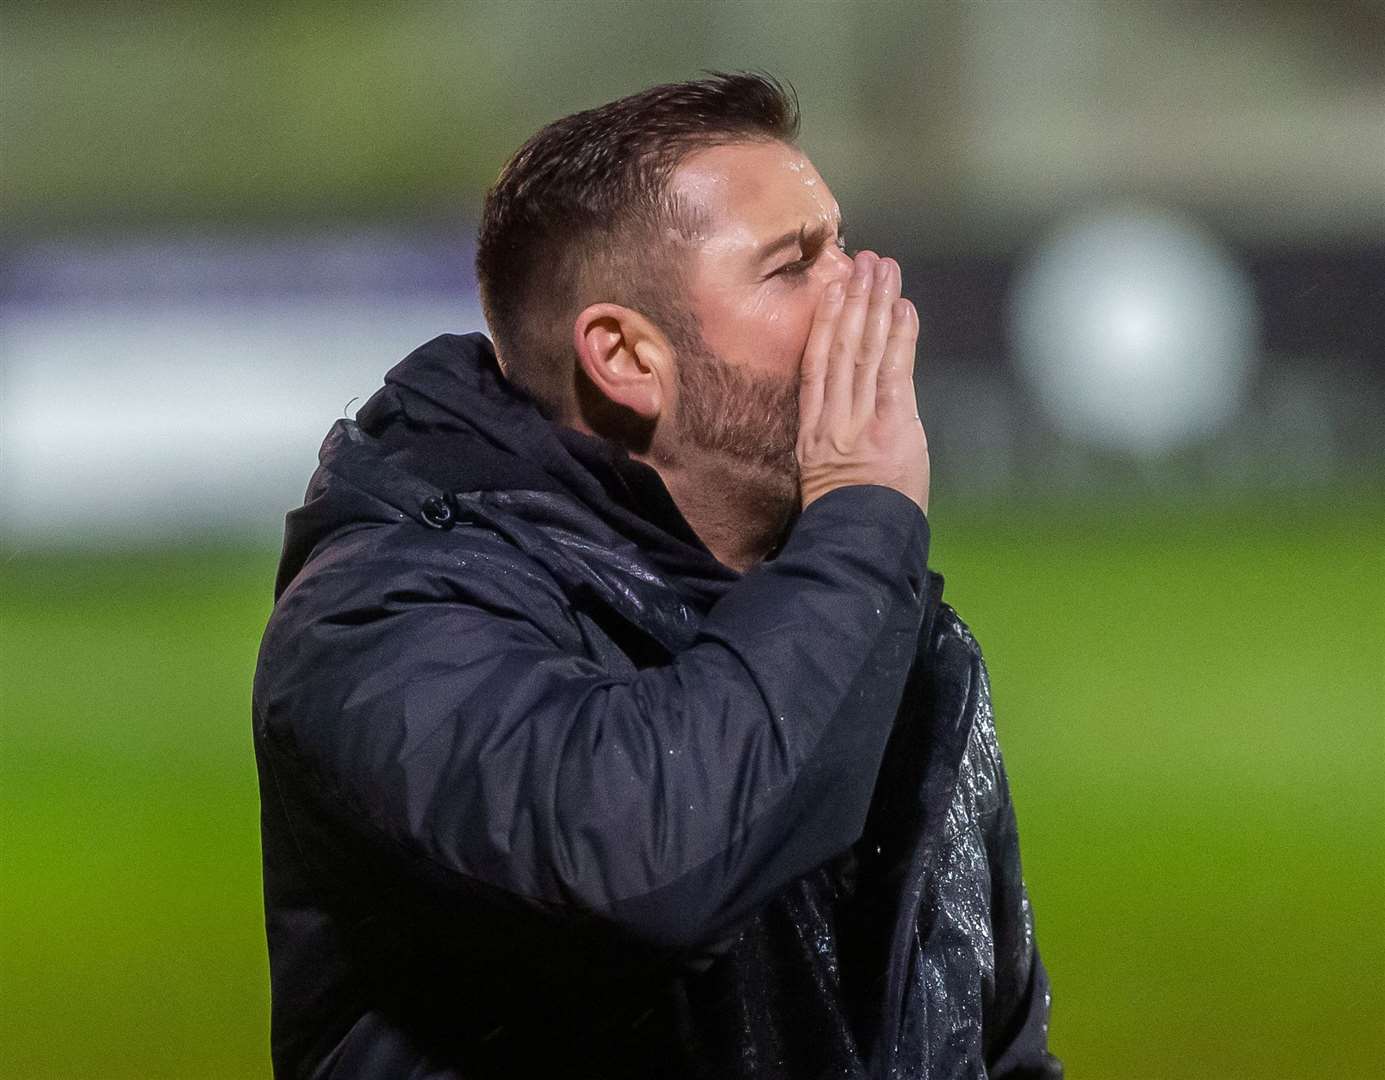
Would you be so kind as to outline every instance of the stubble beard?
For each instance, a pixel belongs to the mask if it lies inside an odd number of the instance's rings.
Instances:
[[[680,350],[678,368],[679,394],[677,426],[680,444],[730,463],[765,504],[766,517],[777,522],[785,520],[797,509],[800,498],[799,468],[796,451],[799,421],[799,380],[796,374],[784,378],[747,372],[721,359],[704,346]]]

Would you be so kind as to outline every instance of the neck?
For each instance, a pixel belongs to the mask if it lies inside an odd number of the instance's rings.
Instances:
[[[742,574],[763,560],[780,541],[801,506],[797,472],[757,465],[719,453],[683,448],[671,451],[647,430],[638,440],[623,429],[592,426],[580,411],[558,421],[586,434],[609,439],[624,445],[631,458],[650,466],[659,474],[676,506],[700,539],[720,562]]]
[[[744,463],[700,455],[695,463],[679,464],[631,454],[658,471],[677,507],[702,541],[719,561],[742,574],[763,560],[778,543],[798,507],[798,484],[786,485],[782,477],[776,477],[763,470],[748,469]]]

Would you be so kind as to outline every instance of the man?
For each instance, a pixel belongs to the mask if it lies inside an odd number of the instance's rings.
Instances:
[[[650,90],[547,126],[514,155],[486,200],[476,265],[494,348],[480,334],[438,337],[400,363],[358,415],[330,432],[303,508],[293,511],[254,688],[277,1075],[403,1077],[1050,1077],[1059,1069],[1045,1049],[1048,994],[1020,872],[1016,833],[978,649],[926,568],[928,456],[911,380],[918,323],[893,260],[846,253],[835,198],[796,144],[797,106],[771,78],[721,75]]]

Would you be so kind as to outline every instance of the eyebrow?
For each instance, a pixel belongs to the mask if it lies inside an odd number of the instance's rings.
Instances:
[[[817,226],[811,229],[805,223],[796,231],[790,231],[775,239],[770,241],[756,252],[755,260],[758,265],[786,249],[798,245],[806,250],[810,244],[819,245],[826,242],[828,231],[826,226]],[[842,220],[839,215],[835,224],[838,232],[842,230]]]

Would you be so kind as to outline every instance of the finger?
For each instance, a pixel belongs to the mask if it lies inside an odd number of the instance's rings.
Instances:
[[[841,282],[832,282],[827,288],[819,301],[803,356],[800,372],[800,431],[814,431],[820,417],[828,359],[828,351],[843,302],[845,288]]]
[[[854,379],[852,416],[857,427],[861,426],[875,414],[878,372],[893,321],[892,304],[899,294],[900,278],[898,263],[891,259],[882,259],[876,264],[870,301],[866,314],[860,351]]]
[[[917,419],[919,412],[916,399],[913,377],[919,328],[918,316],[913,304],[906,299],[896,299],[892,306],[893,319],[877,379],[877,415],[883,419]]]
[[[821,424],[833,427],[849,423],[852,411],[852,394],[855,366],[860,344],[872,282],[871,275],[877,257],[871,252],[860,252],[856,257],[851,278],[847,285],[843,308],[829,349],[821,419]]]

